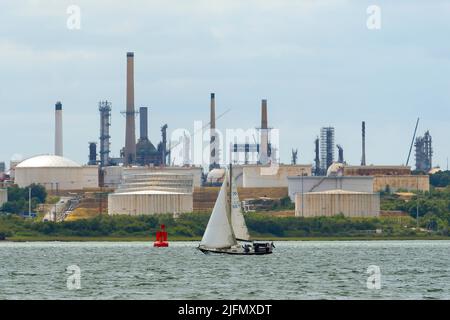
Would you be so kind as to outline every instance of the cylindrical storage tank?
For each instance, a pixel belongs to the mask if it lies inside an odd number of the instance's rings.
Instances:
[[[288,187],[288,177],[293,177],[311,176],[312,170],[312,165],[280,165],[268,166],[250,165],[243,167],[243,187],[248,188],[269,187],[267,188]]]
[[[213,169],[208,173],[207,178],[207,182],[210,183],[222,183],[224,179],[225,175],[225,169],[215,168],[217,169]]]
[[[58,156],[48,155],[43,155],[27,159],[19,164],[15,169],[15,183],[20,187],[26,187],[33,183],[43,185],[48,190],[78,190],[83,188],[83,167],[69,159]]]
[[[288,176],[288,182],[289,196],[293,202],[295,199],[295,195],[298,193],[323,192],[335,190],[345,190],[348,192],[355,192],[374,193],[374,177],[369,177],[365,176],[363,177],[329,176],[325,177],[315,176],[311,177],[307,176],[306,177],[296,176]]]
[[[116,193],[108,195],[108,211],[109,215],[116,215],[120,214],[131,215],[147,215],[158,214],[181,213],[188,213],[193,211],[193,195],[185,193],[177,193],[152,190],[124,193]]]
[[[295,216],[303,217],[333,216],[341,214],[347,217],[378,217],[380,212],[380,198],[379,194],[371,193],[354,192],[341,190],[331,190],[333,191],[305,193],[306,194],[298,193],[295,196]]]

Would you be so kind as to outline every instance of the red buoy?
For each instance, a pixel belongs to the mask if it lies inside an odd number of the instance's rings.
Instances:
[[[169,246],[168,239],[168,234],[165,230],[165,225],[161,225],[159,231],[157,231],[156,236],[156,240],[154,243],[154,247],[167,247]]]

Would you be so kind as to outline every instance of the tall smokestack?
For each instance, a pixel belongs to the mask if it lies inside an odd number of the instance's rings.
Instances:
[[[162,138],[162,159],[161,164],[164,166],[166,166],[167,162],[167,133],[168,125],[166,124],[161,128]],[[170,154],[170,151],[169,152]],[[170,166],[170,163],[169,164]]]
[[[269,148],[268,126],[267,100],[263,98],[261,106],[261,124],[260,155],[260,163],[264,165],[268,163],[269,161],[268,146]]]
[[[267,106],[267,100],[263,99],[261,108],[262,106],[261,127],[263,129],[268,129],[268,123]]]
[[[338,150],[338,162],[340,163],[344,163],[344,151],[341,145],[338,144],[337,146]]]
[[[139,112],[140,118],[140,140],[148,140],[148,108],[146,107],[141,107]]]
[[[362,151],[361,166],[366,166],[366,155],[365,144],[366,134],[365,121],[363,121],[362,124]]]
[[[88,165],[96,165],[97,163],[97,143],[95,142],[89,142],[89,158]]]
[[[210,170],[214,169],[214,168],[218,167],[217,152],[217,143],[216,126],[215,97],[215,93],[211,93],[210,104]]]
[[[58,101],[55,105],[55,155],[59,156],[63,156],[63,137],[62,116],[62,103]]]
[[[215,106],[215,93],[211,93],[210,108],[210,125],[211,129],[216,129],[216,123]]]
[[[126,134],[125,141],[124,164],[127,165],[131,165],[135,163],[136,157],[136,144],[135,121],[134,94],[134,52],[127,52],[127,67],[126,104]]]
[[[315,140],[315,174],[316,176],[320,176],[321,174],[320,155],[320,141],[318,137]]]

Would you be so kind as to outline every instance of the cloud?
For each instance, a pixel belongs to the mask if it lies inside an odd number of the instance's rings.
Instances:
[[[441,135],[446,129],[440,119],[450,116],[447,106],[450,100],[449,59],[450,45],[444,41],[450,31],[448,16],[450,7],[447,1],[380,1],[384,22],[380,32],[369,32],[366,27],[366,9],[371,1],[317,0],[294,1],[274,0],[198,0],[112,1],[66,0],[19,1],[7,0],[2,2],[0,37],[0,112],[8,120],[1,129],[11,133],[17,129],[16,121],[22,121],[21,132],[13,141],[7,141],[0,152],[0,159],[17,152],[27,155],[52,151],[52,104],[61,98],[65,108],[67,155],[80,162],[86,162],[87,141],[98,138],[98,100],[107,99],[113,101],[112,150],[116,156],[123,143],[124,120],[120,112],[125,106],[125,52],[135,50],[136,106],[150,105],[151,139],[156,143],[160,138],[159,126],[168,122],[170,130],[180,127],[192,128],[193,120],[208,119],[208,94],[216,91],[218,111],[233,110],[217,124],[222,128],[246,128],[258,125],[261,98],[268,98],[271,125],[282,127],[282,158],[288,162],[292,146],[300,149],[301,161],[310,162],[313,157],[313,140],[323,124],[336,126],[337,137],[344,145],[346,156],[353,163],[360,162],[359,125],[364,117],[369,128],[387,128],[377,132],[370,151],[374,163],[403,162],[404,154],[401,147],[410,137],[409,127],[418,115],[424,117],[424,125]],[[67,7],[72,4],[80,5],[82,24],[81,31],[71,31],[66,28]],[[434,137],[441,163],[449,146],[447,140]],[[30,142],[38,131],[40,141]]]
[[[36,49],[28,45],[0,39],[0,65],[4,65],[5,67],[13,65],[17,62],[19,64],[26,67],[35,66],[40,64],[57,63],[63,62],[63,63],[86,60],[97,59],[99,55],[94,51],[89,51],[84,49],[72,50],[59,50],[55,49],[41,50]]]

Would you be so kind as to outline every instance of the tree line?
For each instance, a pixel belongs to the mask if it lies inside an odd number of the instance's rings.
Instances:
[[[7,188],[8,197],[8,201],[0,207],[0,213],[4,213],[19,214],[28,213],[29,207],[29,191],[31,188],[31,209],[35,211],[39,204],[45,203],[47,197],[47,193],[45,189],[42,185],[33,184],[25,188],[21,188],[15,185],[11,186]]]
[[[9,237],[16,236],[85,237],[153,237],[161,224],[165,224],[169,233],[169,237],[197,238],[202,237],[209,219],[209,214],[199,213],[191,213],[175,218],[171,214],[163,215],[132,216],[122,215],[113,216],[103,215],[91,219],[63,222],[59,223],[38,221],[31,219],[23,219],[15,215],[0,216],[0,232]],[[390,218],[348,218],[343,216],[307,218],[297,217],[278,217],[260,213],[246,214],[246,221],[251,235],[255,238],[288,237],[344,237],[375,235],[377,229],[382,230],[384,236],[409,236],[417,234],[410,228],[416,224],[413,218],[404,218],[400,221]]]
[[[450,186],[443,189],[431,188],[430,192],[418,192],[409,200],[405,200],[394,194],[387,194],[383,195],[381,205],[381,210],[396,210],[408,213],[411,217],[415,218],[418,216],[420,226],[424,228],[444,234],[449,234],[450,218]]]

